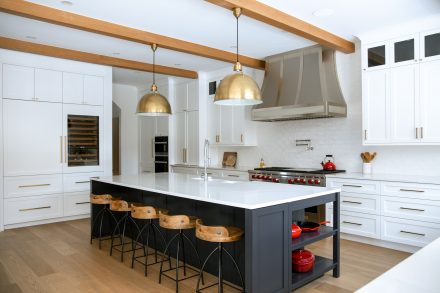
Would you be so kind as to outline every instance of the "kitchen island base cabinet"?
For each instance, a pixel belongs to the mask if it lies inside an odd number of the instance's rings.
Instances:
[[[92,180],[92,193],[97,194],[108,193],[132,202],[140,202],[169,210],[171,214],[183,214],[195,216],[202,219],[206,225],[235,226],[245,230],[244,240],[234,243],[224,244],[226,248],[236,260],[241,271],[245,278],[245,286],[246,292],[258,293],[275,292],[289,292],[311,281],[320,277],[327,272],[333,270],[333,277],[339,277],[339,227],[323,227],[320,231],[307,234],[292,240],[291,235],[291,225],[293,221],[304,220],[304,208],[333,201],[335,223],[339,223],[339,193],[333,193],[300,200],[257,208],[245,208],[211,202],[207,199],[198,200],[181,197],[148,189],[136,188],[131,185],[127,186],[122,186],[117,183],[108,183],[105,179]],[[291,256],[292,251],[327,237],[333,237],[333,259],[316,256],[317,261],[314,269],[307,273],[292,273]],[[240,280],[233,265],[229,260],[225,259],[223,272],[225,280],[240,286]],[[193,230],[186,235],[195,243],[201,257],[206,257],[213,249],[215,244],[196,240]],[[209,262],[204,271],[217,276],[218,268],[216,262]],[[197,267],[198,263],[195,255],[188,253],[186,262]],[[173,236],[172,232],[162,230],[167,241]],[[92,215],[96,215],[99,209],[92,206]],[[104,225],[103,229],[109,234],[108,226]]]

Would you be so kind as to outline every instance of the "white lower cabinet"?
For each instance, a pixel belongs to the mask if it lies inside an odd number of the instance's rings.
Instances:
[[[43,175],[29,176],[7,177],[4,178],[4,188],[5,198],[20,197],[27,196],[40,195],[62,193],[63,191],[63,176],[60,174],[56,174],[52,175]]]
[[[440,185],[400,182],[395,182],[339,178],[328,178],[328,186],[341,188],[340,203],[341,232],[408,245],[422,247],[440,236]],[[327,220],[332,222],[333,205],[327,203]]]
[[[172,166],[172,172],[174,173],[191,174],[197,175],[199,173],[199,169],[198,168],[188,167],[182,167]]]
[[[431,223],[418,221],[414,221],[406,219],[393,218],[389,217],[382,217],[382,228],[381,239],[394,242],[416,246],[422,247],[439,237],[440,237],[440,224]]]
[[[247,171],[233,170],[226,170],[219,168],[208,168],[207,171],[209,177],[222,179],[234,181],[249,181],[249,176]],[[203,176],[204,174],[204,167],[194,167],[176,166],[172,166],[172,172],[175,173],[191,174]]]
[[[97,178],[104,175],[103,174],[102,172],[94,172],[92,173],[80,173],[64,174],[63,176],[63,180],[64,192],[71,192],[90,191],[90,180],[93,178]]]
[[[223,171],[222,173],[222,177],[225,179],[232,180],[249,181],[249,176],[248,172],[242,171],[237,171],[229,170],[227,171]]]
[[[4,209],[5,213],[4,220],[5,225],[48,219],[55,218],[63,216],[63,194],[55,194],[53,195],[42,195],[29,197],[11,198],[4,199]]]
[[[79,192],[75,193],[65,193],[64,196],[64,216],[73,216],[78,215],[89,214],[90,212],[90,196],[89,192]]]

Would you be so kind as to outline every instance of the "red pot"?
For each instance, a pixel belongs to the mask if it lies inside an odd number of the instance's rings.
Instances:
[[[315,256],[310,251],[299,249],[301,250],[296,250],[292,252],[292,269],[294,272],[303,273],[308,272],[313,269],[314,264],[315,260]]]
[[[294,224],[292,224],[292,239],[294,238],[298,238],[301,234],[302,230],[301,229],[298,225]]]

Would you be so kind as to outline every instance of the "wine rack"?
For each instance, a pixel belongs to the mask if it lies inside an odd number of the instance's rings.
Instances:
[[[69,167],[82,166],[94,166],[99,165],[99,116],[73,115],[68,115],[68,121],[67,128],[68,132],[67,139],[68,165]]]

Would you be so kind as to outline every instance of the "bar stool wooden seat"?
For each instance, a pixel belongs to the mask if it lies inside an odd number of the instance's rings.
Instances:
[[[194,229],[196,226],[196,217],[184,215],[176,215],[160,214],[159,221],[160,227],[171,230],[176,230],[177,232],[167,243],[161,262],[159,277],[159,283],[161,283],[162,275],[167,277],[175,281],[176,292],[179,292],[179,282],[199,275],[198,271],[186,265],[185,245],[185,241],[189,244],[195,253],[200,268],[201,262],[198,252],[193,242],[185,235],[184,230]],[[174,268],[171,265],[171,260],[169,263],[169,269],[163,271],[163,263],[171,245],[175,241],[177,241],[176,264]],[[175,269],[175,278],[172,277],[164,273]],[[198,273],[188,276],[186,272],[187,268]],[[179,268],[183,268],[184,278],[179,278]],[[180,265],[179,261],[180,249],[182,253],[183,266]],[[203,274],[201,276],[202,283],[204,283]],[[170,259],[170,255],[168,252],[168,259]]]
[[[240,291],[245,292],[243,278],[237,263],[231,254],[224,248],[223,244],[234,242],[241,240],[244,234],[243,230],[237,227],[213,226],[204,226],[202,220],[198,219],[196,222],[196,236],[198,239],[210,242],[217,243],[217,247],[211,252],[205,260],[200,270],[199,278],[198,278],[196,290],[197,293],[203,290],[217,285],[219,293],[223,293],[223,286],[227,285]],[[200,280],[204,269],[209,259],[213,256],[216,251],[218,252],[218,282],[200,289]],[[242,287],[241,289],[223,282],[223,251],[231,259],[239,275]]]
[[[99,249],[101,249],[101,242],[105,240],[110,240],[112,236],[103,239],[102,232],[102,227],[104,218],[106,214],[110,224],[110,229],[112,229],[112,223],[111,219],[114,217],[109,208],[111,199],[116,199],[112,195],[108,194],[102,194],[98,195],[92,194],[90,196],[90,202],[92,206],[92,211],[95,205],[103,206],[101,208],[95,216],[91,215],[92,217],[90,244],[92,244],[94,239],[99,239]],[[100,221],[99,228],[99,232],[97,237],[94,237],[93,234],[96,224]]]
[[[133,204],[131,207],[131,217],[136,220],[145,222],[144,223],[137,236],[135,242],[135,246],[137,246],[140,238],[142,237],[142,234],[146,232],[147,234],[145,241],[141,245],[144,251],[144,255],[139,256],[135,256],[137,250],[133,250],[132,259],[132,269],[135,261],[139,262],[143,264],[145,268],[145,276],[147,276],[147,266],[159,263],[158,262],[158,245],[156,235],[158,233],[162,242],[162,249],[165,249],[166,243],[165,238],[162,232],[159,228],[154,222],[154,220],[157,220],[161,214],[168,214],[168,211],[166,209],[156,208],[155,207],[142,204]],[[154,233],[153,234],[154,248],[154,252],[151,254],[149,252],[150,236],[150,232]],[[154,255],[155,257],[155,261],[151,263],[148,263],[148,255]],[[144,262],[140,261],[139,258],[145,258]]]
[[[135,247],[135,243],[133,240],[135,234],[140,231],[140,230],[136,222],[129,216],[131,212],[132,207],[135,203],[128,202],[120,199],[110,199],[110,210],[112,213],[120,213],[123,215],[116,221],[116,225],[113,231],[111,238],[110,257],[112,254],[114,249],[121,253],[121,262],[123,262],[123,256],[125,252],[131,252],[138,249],[143,249]],[[129,242],[125,242],[127,227],[130,231],[131,238]],[[114,239],[117,234],[121,242],[118,244],[114,244]],[[126,244],[131,244],[131,249],[124,250]],[[118,234],[115,233],[119,232]]]

